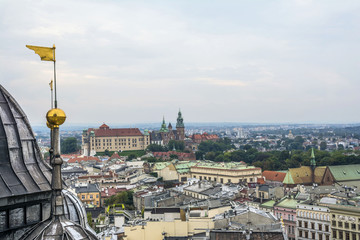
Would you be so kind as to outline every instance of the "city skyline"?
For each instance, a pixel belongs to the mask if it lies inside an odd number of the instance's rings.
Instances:
[[[161,122],[163,116],[173,123],[180,107],[183,113],[184,122],[306,123],[359,123],[360,115],[352,105],[360,100],[357,90],[360,84],[356,77],[359,61],[357,57],[360,21],[357,13],[360,5],[356,0],[344,3],[337,1],[284,1],[270,2],[230,1],[226,3],[220,1],[206,2],[181,1],[176,2],[158,1],[149,2],[133,1],[107,1],[99,3],[88,1],[19,2],[2,1],[0,11],[0,68],[1,84],[9,90],[28,114],[31,124],[45,124],[45,112],[50,109],[50,92],[48,84],[53,77],[51,62],[41,62],[37,55],[25,48],[26,44],[51,47],[55,42],[56,46],[59,105],[68,115],[67,124],[80,124],[89,122],[126,123]]]

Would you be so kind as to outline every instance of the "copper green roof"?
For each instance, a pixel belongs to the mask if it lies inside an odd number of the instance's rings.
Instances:
[[[286,198],[284,199],[278,203],[273,206],[279,207],[286,208],[296,209],[296,205],[298,204],[298,200],[291,198]]]
[[[273,200],[268,201],[266,202],[261,204],[260,207],[267,208],[273,208],[273,207],[275,203],[275,201]]]
[[[290,171],[288,171],[283,181],[284,184],[295,184],[291,174]]]
[[[182,173],[189,172],[191,167],[196,165],[196,164],[200,162],[198,161],[182,161],[175,164],[175,169],[176,167],[177,172]]]
[[[331,173],[336,181],[343,181],[360,180],[360,164],[354,164],[350,165],[345,165],[333,166],[329,166],[329,169]]]
[[[165,168],[166,167],[172,163],[169,162],[158,162],[154,164],[153,169],[156,170],[161,170]]]

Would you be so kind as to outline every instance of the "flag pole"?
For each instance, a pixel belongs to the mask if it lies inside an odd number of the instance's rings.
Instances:
[[[53,44],[53,48],[54,62],[54,82],[55,94],[55,98],[54,105],[55,103],[55,108],[57,108],[57,92],[56,77],[56,64],[55,51],[56,47],[55,49],[55,44]]]
[[[49,86],[50,84],[51,94],[51,110],[53,107],[53,103],[54,105],[53,100],[53,81],[52,79],[50,83]]]

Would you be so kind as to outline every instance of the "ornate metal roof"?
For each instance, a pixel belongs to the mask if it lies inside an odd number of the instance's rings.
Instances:
[[[25,114],[13,97],[6,91],[4,87],[0,85],[0,190],[0,199],[5,197],[21,195],[51,190],[51,168],[42,159],[36,140],[32,131],[28,120]]]

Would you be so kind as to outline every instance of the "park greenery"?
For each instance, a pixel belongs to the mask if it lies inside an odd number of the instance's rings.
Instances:
[[[242,145],[240,149],[236,150],[230,139],[224,138],[216,142],[212,141],[204,141],[199,144],[196,154],[196,159],[203,160],[210,160],[216,162],[244,162],[249,165],[260,167],[264,170],[285,170],[289,168],[294,168],[302,166],[310,166],[311,146],[304,149],[303,145],[304,140],[300,135],[292,139],[285,138],[277,144],[283,146],[286,150],[281,151],[277,150],[269,150],[265,152],[259,151],[257,149],[259,142],[251,142],[245,145]],[[338,165],[355,164],[360,162],[360,152],[356,151],[344,150],[341,144],[337,151],[325,151],[326,147],[326,142],[320,140],[320,150],[315,149],[316,162],[317,166],[327,166]],[[166,151],[168,146],[162,146],[153,144],[148,147],[148,150]],[[157,162],[164,161],[161,159],[157,159],[153,157],[143,159],[149,162]],[[170,159],[176,159],[175,155]]]
[[[180,152],[186,151],[185,149],[185,145],[183,141],[171,140],[170,140],[168,144],[165,146],[164,146],[157,144],[152,144],[148,145],[147,150],[147,151],[154,152],[163,152],[172,151],[174,150]]]
[[[289,168],[294,168],[302,166],[309,166],[310,163],[311,149],[305,150],[290,150],[261,152],[249,145],[245,145],[243,149],[230,151],[223,151],[212,148],[211,151],[202,151],[203,159],[219,162],[238,162],[242,161],[249,165],[253,165],[257,167],[260,167],[264,170],[285,170]],[[319,150],[315,150],[316,165],[321,166],[341,165],[350,164],[355,164],[360,162],[360,152],[340,150],[331,152]]]
[[[125,208],[125,209],[132,210],[134,209],[133,200],[133,192],[131,191],[123,191],[119,193],[110,197],[104,201],[106,207],[107,206],[115,204],[124,204]]]
[[[67,137],[69,138],[61,139],[61,152],[64,154],[75,153],[79,151],[80,149],[80,145],[78,143],[77,139],[74,137]]]

